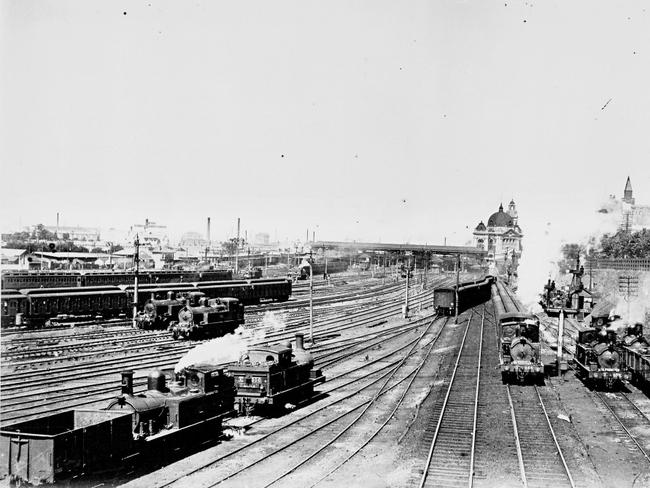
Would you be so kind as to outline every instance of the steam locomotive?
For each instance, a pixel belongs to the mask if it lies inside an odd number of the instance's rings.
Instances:
[[[235,399],[235,404],[239,412],[248,414],[255,409],[261,410],[265,408],[276,409],[281,408],[287,404],[294,404],[313,395],[314,384],[326,381],[320,370],[313,369],[314,362],[310,353],[303,348],[303,334],[296,334],[295,351],[290,344],[252,348],[242,357],[238,363],[229,367],[229,374],[233,375],[237,392]]]
[[[122,393],[108,403],[105,409],[87,409],[71,410],[34,420],[14,424],[0,429],[0,476],[9,476],[19,482],[23,481],[34,484],[54,483],[66,478],[145,463],[159,464],[176,453],[196,449],[202,442],[216,438],[221,431],[222,419],[231,411],[234,392],[232,377],[227,376],[221,367],[194,366],[183,371],[172,384],[167,385],[166,376],[158,370],[148,375],[147,390],[140,394],[133,393],[133,371],[122,372]]]
[[[499,353],[500,367],[504,384],[514,381],[522,383],[529,380],[536,382],[543,381],[544,366],[541,360],[539,329],[539,320],[534,316],[526,313],[516,312],[509,312],[498,315]]]
[[[137,327],[144,330],[167,329],[172,321],[188,301],[192,304],[198,303],[198,299],[205,296],[203,292],[191,292],[187,293],[168,291],[166,299],[159,299],[151,298],[146,301],[142,310],[137,313],[135,320]]]
[[[201,296],[197,306],[191,306],[190,301],[178,311],[178,321],[170,322],[169,329],[175,339],[197,339],[201,337],[215,337],[234,332],[239,325],[244,323],[244,306],[235,298],[222,298],[208,299]]]
[[[222,433],[222,422],[225,417],[235,415],[234,404],[240,411],[249,412],[252,406],[272,406],[276,412],[288,402],[298,402],[312,396],[314,385],[325,380],[319,370],[314,370],[312,357],[302,346],[302,335],[296,335],[296,349],[286,346],[273,346],[265,348],[251,348],[236,365],[196,364],[185,368],[170,382],[162,371],[153,371],[148,375],[146,392],[136,394],[133,389],[133,371],[122,372],[122,393],[110,401],[104,409],[85,409],[71,410],[3,427],[0,431],[0,477],[9,476],[19,482],[25,481],[33,484],[54,483],[65,479],[107,470],[157,465],[199,449],[203,443],[216,440]]]
[[[587,382],[610,389],[618,383],[624,380],[630,380],[632,376],[626,366],[623,348],[619,342],[615,330],[609,330],[605,327],[599,328],[590,327],[579,331],[575,349],[574,361],[577,366],[580,376]]]

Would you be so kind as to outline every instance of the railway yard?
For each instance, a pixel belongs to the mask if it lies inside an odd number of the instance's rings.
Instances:
[[[456,275],[430,273],[425,287],[421,278],[410,280],[410,317],[402,318],[405,280],[357,273],[338,275],[330,281],[315,281],[313,299],[313,345],[310,341],[308,283],[295,283],[290,301],[246,306],[244,324],[237,332],[250,349],[288,341],[303,333],[316,370],[325,381],[315,384],[314,395],[285,406],[283,414],[225,415],[219,434],[179,453],[172,449],[147,464],[134,464],[124,469],[64,477],[58,484],[76,486],[177,487],[362,486],[366,487],[455,486],[524,486],[537,487],[650,486],[650,399],[629,382],[607,392],[584,384],[571,368],[563,378],[552,373],[542,381],[504,384],[500,370],[497,299],[508,313],[522,309],[514,293],[500,280],[490,286],[491,298],[461,312],[457,319],[435,312],[433,289],[453,286]],[[1,428],[74,409],[101,408],[125,391],[120,372],[134,370],[133,395],[150,390],[148,371],[172,369],[198,342],[176,341],[168,331],[133,329],[130,320],[117,319],[71,323],[29,330],[8,327],[2,334]],[[541,318],[541,357],[547,369],[554,362],[553,338],[558,336],[554,320]],[[565,327],[567,356],[573,353],[578,323],[568,318]],[[461,282],[476,278],[470,275],[460,275]],[[8,475],[1,483],[12,484]]]

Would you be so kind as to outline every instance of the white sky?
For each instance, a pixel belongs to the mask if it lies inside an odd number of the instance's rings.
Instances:
[[[1,223],[4,229],[41,222],[54,225],[57,211],[62,213],[62,224],[125,228],[146,218],[169,225],[173,232],[204,231],[206,216],[211,216],[214,239],[233,233],[237,216],[250,234],[265,230],[275,237],[304,238],[306,228],[317,230],[317,239],[435,243],[464,244],[476,224],[514,197],[525,234],[550,222],[570,223],[593,211],[609,192],[621,196],[627,175],[631,175],[637,201],[650,204],[650,10],[645,1],[587,1],[501,2],[340,0],[166,2],[5,0],[0,5],[0,163],[2,167]]]

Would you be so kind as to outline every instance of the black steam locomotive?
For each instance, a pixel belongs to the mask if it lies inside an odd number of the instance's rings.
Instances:
[[[237,327],[244,323],[244,306],[235,298],[222,298],[208,299],[202,296],[195,307],[190,305],[190,301],[177,312],[178,320],[170,322],[169,329],[175,339],[196,339],[204,337],[217,337],[234,332]]]
[[[626,365],[624,351],[619,341],[615,330],[609,330],[605,327],[599,328],[590,327],[579,331],[575,349],[574,361],[577,366],[580,376],[587,382],[599,386],[604,386],[609,389],[621,381],[631,379],[631,375]]]
[[[156,370],[148,375],[147,391],[139,394],[133,393],[133,371],[122,373],[122,394],[109,402],[105,409],[89,409],[71,410],[41,418],[11,425],[0,430],[0,476],[8,476],[19,482],[23,481],[34,484],[54,483],[66,478],[150,462],[159,463],[179,452],[195,449],[203,442],[217,437],[221,430],[222,420],[232,409],[234,390],[232,378],[226,375],[223,368],[195,366],[182,371],[175,382],[168,385],[164,374]]]
[[[238,363],[229,367],[229,374],[233,375],[237,392],[235,399],[235,404],[239,412],[249,414],[254,408],[261,409],[268,408],[275,409],[282,408],[287,404],[295,404],[304,399],[312,396],[314,385],[326,381],[321,371],[313,369],[314,362],[310,353],[303,348],[303,334],[296,334],[295,350],[291,348],[291,344],[252,348],[242,357]]]
[[[296,350],[288,346],[250,349],[240,362],[231,366],[208,364],[195,364],[184,369],[171,382],[160,370],[148,374],[146,391],[136,394],[133,389],[133,371],[122,372],[122,392],[102,409],[85,409],[71,410],[3,427],[0,431],[0,477],[9,476],[16,481],[35,484],[52,483],[71,478],[109,470],[158,465],[198,449],[204,443],[218,439],[222,433],[222,422],[225,417],[235,415],[234,405],[246,413],[252,405],[284,407],[287,402],[297,403],[312,396],[314,385],[325,380],[319,370],[314,370],[311,356],[302,348],[302,335],[296,335]]]
[[[539,320],[534,316],[526,313],[516,312],[501,313],[498,317],[499,352],[500,366],[503,382],[507,383],[515,381],[521,383],[528,381],[537,382],[543,381],[544,367],[541,358],[539,330]]]

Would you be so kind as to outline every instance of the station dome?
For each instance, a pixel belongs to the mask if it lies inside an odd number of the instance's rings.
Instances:
[[[503,207],[502,203],[499,207],[499,210],[491,215],[488,220],[488,227],[513,227],[513,218],[508,214],[503,211]]]

